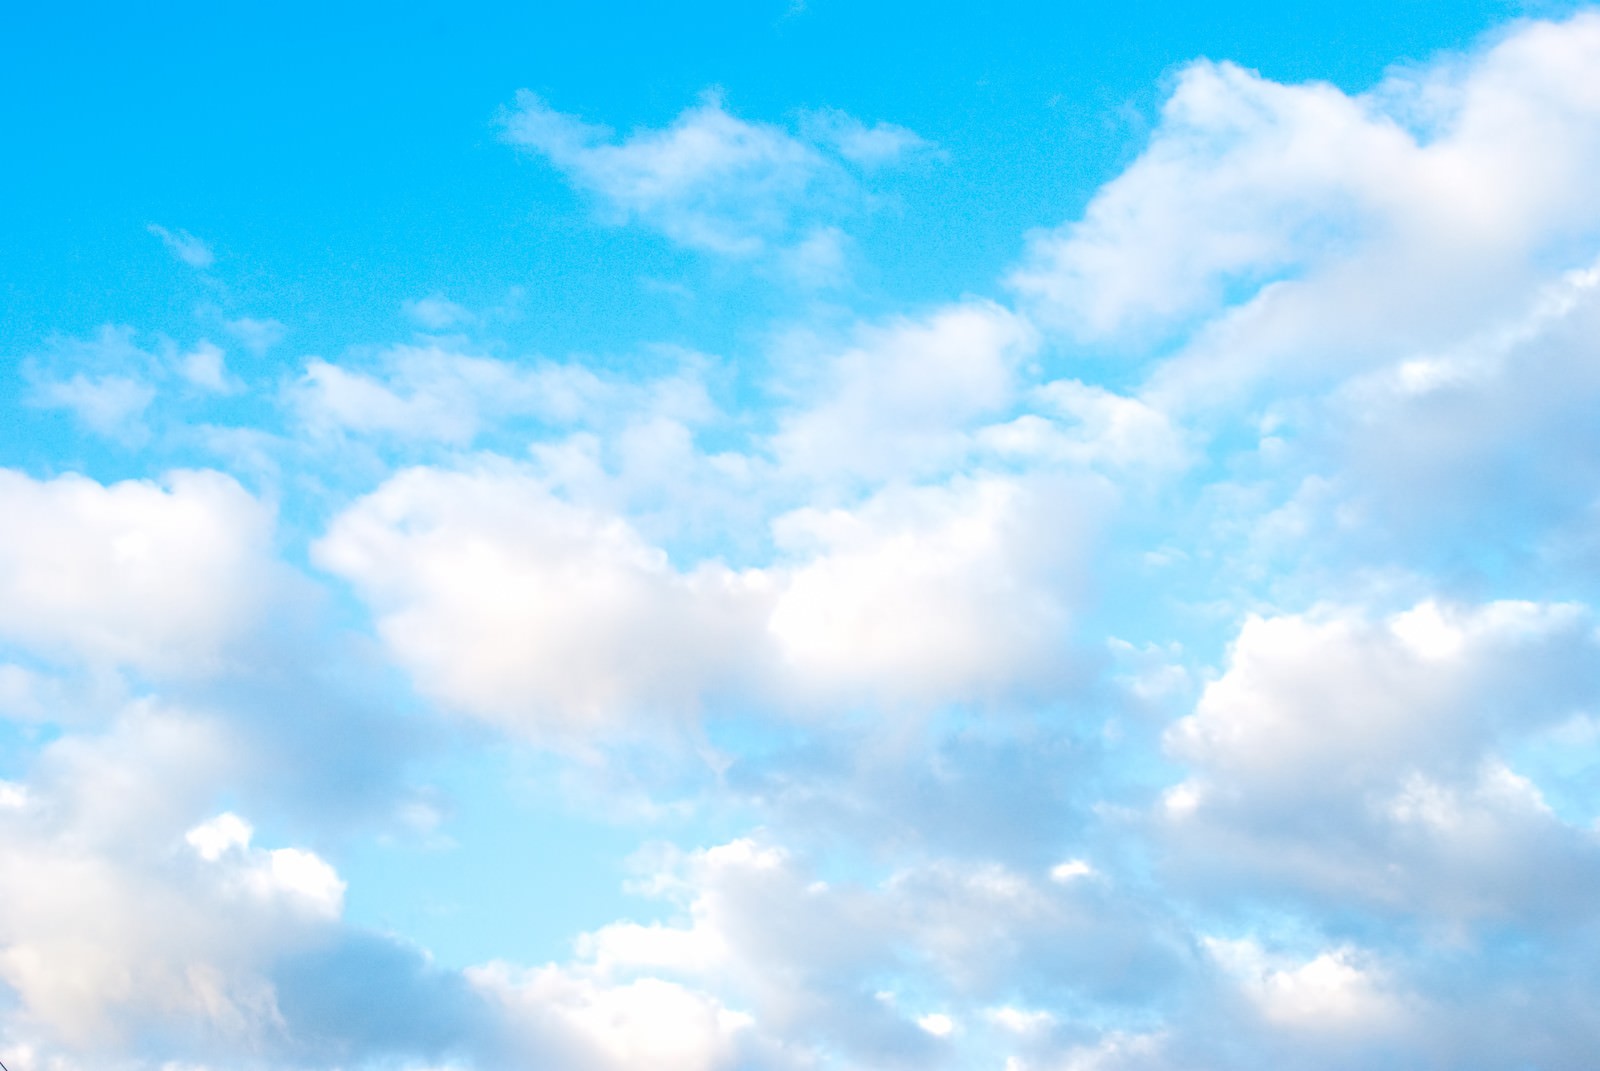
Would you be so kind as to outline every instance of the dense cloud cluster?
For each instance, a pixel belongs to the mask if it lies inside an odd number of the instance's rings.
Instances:
[[[413,342],[297,358],[290,376],[246,378],[212,342],[141,347],[130,328],[52,344],[26,364],[27,406],[68,413],[117,449],[181,459],[126,480],[0,469],[0,724],[22,760],[0,784],[0,1045],[11,1068],[556,1067],[572,1071],[1005,1067],[1006,1071],[1587,1067],[1600,1047],[1600,784],[1600,623],[1596,619],[1600,274],[1600,16],[1515,25],[1471,52],[1395,71],[1367,94],[1276,82],[1224,62],[1181,70],[1143,150],[1074,220],[1024,239],[998,297],[786,333],[738,391],[719,379],[721,358],[672,350],[650,375],[498,352],[486,317],[437,295],[412,302]],[[700,839],[642,837],[631,888],[641,913],[588,930],[553,962],[441,963],[407,936],[351,921],[339,855],[356,837],[435,834],[443,819],[413,782],[431,748],[539,753],[593,799],[620,785],[660,809],[704,815]],[[849,226],[889,166],[938,156],[911,130],[820,110],[785,126],[741,120],[713,93],[663,128],[616,135],[523,92],[498,121],[503,139],[550,164],[614,223],[638,222],[699,255],[836,279]],[[259,422],[223,428],[191,415],[208,399],[246,394],[263,403]],[[215,262],[200,238],[153,229],[194,270]],[[272,324],[239,320],[241,345],[271,349]],[[1117,375],[1098,381],[1084,347],[1119,354]]]

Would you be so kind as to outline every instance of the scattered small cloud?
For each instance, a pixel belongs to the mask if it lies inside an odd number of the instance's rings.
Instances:
[[[890,124],[868,125],[836,109],[803,113],[798,133],[778,124],[741,119],[729,111],[720,90],[710,90],[663,129],[639,129],[620,139],[612,129],[555,110],[540,97],[524,89],[502,119],[506,141],[541,155],[593,198],[611,222],[641,222],[683,246],[732,258],[749,259],[775,254],[804,267],[790,275],[808,284],[825,259],[827,272],[836,272],[842,241],[841,220],[866,210],[867,198],[857,169],[879,169],[931,146],[910,130]]]
[[[225,321],[224,328],[247,349],[256,354],[263,354],[279,343],[287,333],[287,327],[278,320],[269,318],[261,319],[250,317],[242,317]]]
[[[834,107],[801,112],[800,132],[809,140],[832,149],[841,157],[862,167],[873,168],[891,165],[911,156],[928,154],[937,150],[933,144],[906,127],[884,122],[869,125],[841,110]]]
[[[837,285],[848,279],[849,238],[840,228],[828,226],[814,230],[782,254],[781,261],[784,271],[804,287],[819,288]]]
[[[149,232],[159,238],[167,249],[179,260],[191,267],[202,270],[211,267],[215,261],[213,251],[208,243],[184,230],[173,231],[152,222],[147,228]]]
[[[156,396],[156,390],[144,381],[121,375],[88,376],[80,373],[63,380],[46,380],[35,383],[29,394],[30,404],[40,408],[69,410],[84,425],[98,434],[130,443],[140,441],[148,434],[140,419]]]
[[[227,370],[224,350],[208,341],[202,340],[194,348],[179,355],[177,366],[180,375],[192,385],[208,392],[219,394],[235,393],[243,387]]]
[[[428,330],[439,331],[470,324],[476,319],[468,309],[446,298],[443,294],[435,293],[424,298],[408,301],[404,305],[404,313],[418,325]]]

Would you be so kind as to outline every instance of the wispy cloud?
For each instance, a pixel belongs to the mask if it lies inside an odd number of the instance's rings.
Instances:
[[[906,158],[935,151],[935,146],[910,129],[892,123],[880,122],[869,125],[839,109],[827,108],[801,112],[799,126],[802,136],[819,145],[829,147],[844,159],[864,167],[880,167],[900,162]]]
[[[927,145],[910,130],[885,124],[869,127],[839,110],[805,113],[799,135],[780,125],[743,120],[726,109],[721,92],[710,92],[663,129],[641,129],[619,139],[612,130],[557,111],[536,95],[524,90],[502,118],[507,141],[541,154],[618,221],[637,220],[682,245],[727,256],[751,257],[828,232],[814,229],[860,209],[860,181],[847,164],[883,166]]]
[[[154,223],[148,225],[148,231],[160,239],[165,247],[178,259],[193,268],[204,269],[211,267],[214,262],[214,254],[208,243],[186,231],[181,230],[173,231]]]
[[[78,373],[65,380],[46,380],[35,384],[29,395],[32,404],[39,407],[69,410],[85,425],[97,433],[128,441],[140,441],[147,433],[139,419],[157,395],[154,388],[140,380],[120,375],[90,376]]]
[[[448,299],[442,294],[435,293],[426,297],[405,302],[404,313],[420,326],[429,330],[439,331],[471,324],[476,318],[468,309]]]
[[[278,344],[287,334],[288,328],[278,320],[270,318],[256,318],[247,316],[224,321],[223,328],[250,351],[257,354],[265,353]]]

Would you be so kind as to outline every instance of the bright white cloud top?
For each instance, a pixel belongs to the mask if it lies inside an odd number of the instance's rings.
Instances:
[[[338,304],[279,302],[249,280],[247,230],[163,217],[129,224],[172,298],[69,308],[13,346],[0,482],[0,1056],[11,1069],[342,1068],[724,1071],[931,1068],[1049,1071],[1587,1068],[1600,1048],[1600,463],[1600,13],[1582,10],[1448,40],[1356,88],[1195,59],[1174,70],[1076,210],[1015,227],[962,283],[896,251],[989,212],[960,168],[1003,170],[958,123],[701,87],[631,126],[532,72],[457,124],[492,163],[461,194],[537,213],[536,271],[474,282],[369,236],[359,270],[400,291],[382,322]],[[796,4],[767,35],[823,16]],[[584,345],[563,342],[563,317],[587,323]]]

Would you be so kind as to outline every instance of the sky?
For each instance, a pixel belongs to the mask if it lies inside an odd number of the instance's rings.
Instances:
[[[1600,576],[1600,9],[1562,3],[927,5],[763,0],[686,6],[163,5],[160,11],[61,4],[7,12],[0,46],[0,652],[0,1058],[13,1071],[500,1071],[1253,1071],[1262,1067],[1577,1071],[1600,1043]]]

